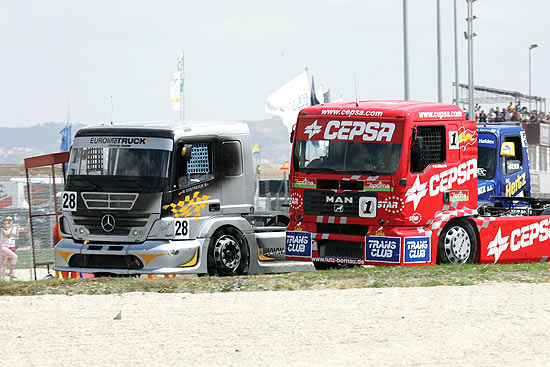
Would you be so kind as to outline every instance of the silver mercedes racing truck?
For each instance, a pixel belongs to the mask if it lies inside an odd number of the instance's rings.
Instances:
[[[59,224],[60,235],[64,238],[55,246],[55,270],[61,271],[94,273],[98,275],[177,274],[187,273],[198,274],[223,275],[311,270],[313,265],[285,260],[285,230],[290,218],[283,212],[255,212],[253,204],[253,169],[250,136],[247,124],[238,122],[179,122],[130,123],[87,127],[77,131],[71,151],[66,183],[62,196],[62,213]]]

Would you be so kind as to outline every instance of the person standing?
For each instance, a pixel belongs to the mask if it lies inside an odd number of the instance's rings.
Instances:
[[[15,253],[11,248],[13,243],[19,237],[18,228],[14,228],[13,223],[13,219],[9,216],[4,218],[2,222],[2,227],[0,233],[0,280],[4,280],[6,262],[9,260],[10,266],[10,270],[9,274],[10,280],[14,280],[16,278],[14,274],[14,269],[18,259],[18,257]]]

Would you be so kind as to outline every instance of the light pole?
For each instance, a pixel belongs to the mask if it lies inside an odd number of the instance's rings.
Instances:
[[[529,115],[531,112],[531,50],[538,47],[538,45],[536,44],[531,44],[529,47]]]
[[[455,103],[458,107],[459,105],[459,85],[458,64],[458,49],[457,28],[457,19],[456,0],[454,0],[454,43],[455,65]]]
[[[441,49],[441,37],[440,14],[440,0],[437,0],[436,4],[437,12],[437,69],[437,73],[438,95],[438,102],[441,103],[442,101],[442,80]]]
[[[473,31],[473,20],[477,18],[477,17],[473,15],[473,2],[477,0],[466,0],[468,4],[468,15],[467,20],[468,26],[468,30],[465,34],[467,38],[468,42],[468,76],[469,104],[468,108],[470,120],[475,120],[474,95],[474,89],[473,62],[473,37],[477,35]]]
[[[408,56],[408,31],[407,26],[408,28],[407,19],[407,0],[403,0],[403,36],[404,58],[404,99],[409,101],[409,77]]]

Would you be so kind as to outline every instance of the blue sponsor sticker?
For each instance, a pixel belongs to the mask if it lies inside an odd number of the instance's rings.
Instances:
[[[404,263],[421,263],[430,262],[431,254],[430,237],[409,237],[405,238],[404,247]]]
[[[286,231],[286,242],[285,251],[287,256],[308,257],[312,257],[311,246],[311,233],[307,232],[294,232]]]
[[[496,138],[493,134],[489,133],[479,133],[478,136],[478,146],[483,147],[485,147],[496,148],[497,144],[496,143]]]
[[[398,237],[374,236],[366,236],[365,239],[366,243],[365,250],[365,261],[394,263],[399,263],[400,259],[401,239]]]

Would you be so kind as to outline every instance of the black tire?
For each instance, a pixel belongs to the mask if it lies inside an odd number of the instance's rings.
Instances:
[[[437,262],[441,264],[445,263],[458,264],[473,263],[476,259],[478,248],[477,238],[473,227],[466,219],[458,219],[450,222],[444,227],[438,241]]]
[[[247,274],[249,265],[249,249],[246,241],[241,233],[236,228],[228,227],[216,231],[212,237],[209,244],[207,258],[207,266],[209,275],[227,276]]]

